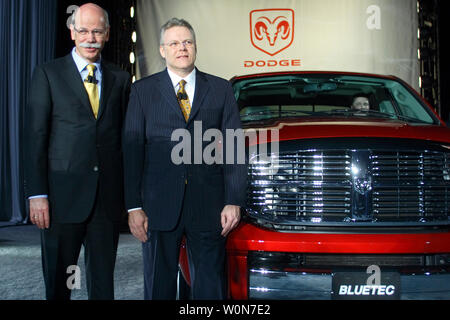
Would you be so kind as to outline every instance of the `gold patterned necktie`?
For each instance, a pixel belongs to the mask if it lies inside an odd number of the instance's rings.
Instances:
[[[99,106],[99,96],[97,82],[98,82],[95,77],[95,73],[96,67],[95,65],[90,64],[86,67],[88,71],[89,72],[87,77],[84,81],[84,85],[88,94],[91,105],[95,118],[97,118],[98,114]]]
[[[185,90],[185,86],[186,82],[185,80],[181,80],[179,83],[179,89],[177,93],[177,99],[183,114],[186,121],[187,122],[189,118],[191,110],[191,106],[190,103],[189,98]]]

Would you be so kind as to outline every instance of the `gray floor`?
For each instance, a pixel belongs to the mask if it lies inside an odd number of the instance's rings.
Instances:
[[[10,226],[0,225],[0,300],[45,300],[45,291],[41,266],[40,237],[38,229],[34,226]],[[115,299],[120,300],[143,300],[143,273],[141,244],[130,233],[121,233],[119,243],[115,273]],[[84,279],[84,254],[82,250],[78,264],[81,270],[81,289],[72,291],[72,300],[87,300],[86,285]]]

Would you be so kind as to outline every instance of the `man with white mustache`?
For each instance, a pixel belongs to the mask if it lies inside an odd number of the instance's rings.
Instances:
[[[84,48],[94,48],[99,49],[101,48],[101,44],[99,43],[92,43],[94,44],[86,43],[81,43],[80,42],[79,47]]]
[[[100,6],[89,3],[78,8],[73,14],[70,30],[75,46],[69,55],[37,67],[34,72],[25,117],[25,173],[27,193],[30,206],[30,219],[41,231],[42,261],[47,300],[70,299],[71,290],[76,289],[74,276],[81,276],[76,267],[82,244],[85,248],[86,278],[89,299],[114,299],[113,277],[121,220],[124,213],[121,137],[122,124],[128,100],[130,84],[130,75],[101,58],[101,53],[110,35],[108,15]]]

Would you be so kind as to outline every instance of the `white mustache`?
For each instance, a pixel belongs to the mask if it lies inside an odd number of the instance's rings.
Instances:
[[[92,48],[99,49],[101,48],[101,44],[97,43],[80,43],[79,46],[85,48]]]

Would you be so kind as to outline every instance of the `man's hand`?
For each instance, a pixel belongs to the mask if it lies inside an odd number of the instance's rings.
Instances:
[[[223,230],[222,231],[221,235],[225,237],[227,236],[229,232],[235,228],[238,224],[240,220],[240,208],[239,206],[231,205],[226,205],[222,211],[221,216],[221,222]]]
[[[48,229],[50,225],[49,202],[47,198],[34,198],[29,200],[30,202],[30,219],[32,223],[36,225],[40,229]]]
[[[148,239],[147,235],[148,225],[148,218],[144,211],[140,209],[136,210],[134,210],[129,212],[128,217],[128,222],[130,229],[132,233],[137,239],[143,243],[147,241]]]

